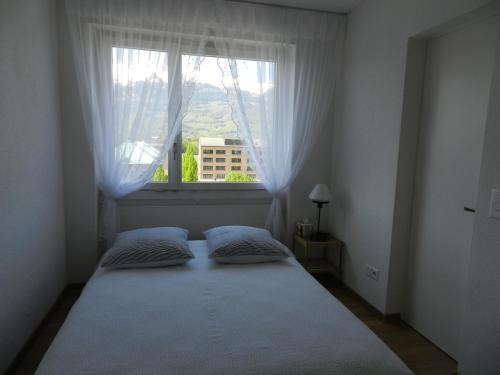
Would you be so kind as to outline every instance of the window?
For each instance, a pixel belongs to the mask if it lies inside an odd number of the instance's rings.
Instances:
[[[223,182],[258,182],[258,175],[246,173],[252,170],[248,161],[246,148],[241,139],[222,84],[223,76],[218,64],[218,58],[210,50],[210,56],[195,56],[186,51],[182,56],[181,69],[169,69],[161,72],[158,78],[168,82],[181,83],[183,75],[193,74],[193,60],[201,61],[197,73],[197,82],[182,120],[181,132],[173,148],[155,172],[151,182],[173,183],[175,187],[184,183]],[[242,93],[255,101],[255,113],[251,111],[247,114],[249,123],[256,124],[259,116],[257,112],[260,95],[264,95],[260,89],[259,79],[256,75],[256,61],[246,59],[237,61],[242,63],[242,68],[238,70]],[[164,125],[159,123],[154,135],[137,144],[125,145],[138,155],[135,162],[147,166],[161,151],[162,144],[161,139],[165,132]],[[119,65],[115,55],[121,51],[133,51],[138,54],[137,65],[128,65],[127,76],[132,76],[135,83],[145,79],[144,72],[152,68],[141,64],[140,54],[157,54],[159,59],[165,59],[164,67],[177,62],[168,60],[166,52],[118,47],[113,47],[113,73],[125,67]],[[170,92],[179,96],[184,94],[180,86],[178,89],[166,90],[159,95],[166,95]],[[239,157],[213,157],[212,155],[222,156],[228,154]],[[178,76],[170,76],[168,71],[175,71]],[[166,98],[159,97],[159,101],[169,102]],[[214,170],[227,173],[206,173]],[[271,62],[263,62],[271,67],[275,65]],[[274,89],[270,84],[266,91]],[[213,162],[225,165],[213,166]],[[171,104],[182,101],[170,100]]]
[[[214,169],[219,172],[226,171],[226,173],[217,173],[214,178],[205,178],[204,166],[212,161],[206,161],[206,158],[194,156],[198,164],[198,178],[190,181],[183,180],[182,182],[196,182],[200,183],[207,182],[255,182],[259,180],[254,172],[250,177],[247,172],[247,167],[251,164],[246,162],[246,148],[242,142],[237,126],[234,122],[231,110],[226,97],[226,93],[222,84],[224,78],[219,67],[217,57],[205,56],[199,70],[199,78],[182,123],[182,143],[193,142],[199,155],[205,155],[205,150],[216,150],[212,153],[218,156],[213,161],[218,164]],[[246,68],[239,69],[240,86],[243,94],[255,101],[255,109],[259,108],[258,104],[261,97],[259,78],[256,74],[256,62],[249,60],[239,60]],[[260,113],[256,110],[247,114],[250,124],[257,124]],[[187,60],[194,57],[187,55],[183,55],[183,66],[185,66]],[[219,157],[228,154],[235,157]],[[245,155],[243,160],[240,155]],[[265,64],[273,65],[269,62]],[[272,89],[271,85],[268,90]]]
[[[247,171],[253,171],[253,168],[250,166],[248,166],[247,169]]]

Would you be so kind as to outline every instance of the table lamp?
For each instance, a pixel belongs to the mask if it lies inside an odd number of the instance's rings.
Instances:
[[[317,204],[318,208],[318,219],[317,234],[317,238],[320,239],[320,227],[321,209],[323,205],[329,203],[331,200],[331,195],[328,188],[325,184],[317,184],[309,195],[309,199],[313,202]]]

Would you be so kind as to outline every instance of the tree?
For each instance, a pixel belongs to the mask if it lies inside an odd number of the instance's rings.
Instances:
[[[185,138],[187,139],[183,139],[183,148],[182,152],[185,153],[187,152],[187,148],[192,146],[193,148],[194,146],[194,155],[197,155],[198,151],[199,143],[199,139],[197,138]]]
[[[182,155],[182,182],[194,182],[198,181],[198,167],[197,162],[195,156],[195,147],[193,143],[188,143],[186,146],[186,151]]]
[[[229,172],[225,177],[225,181],[228,182],[254,182],[256,181],[255,177],[245,174],[241,172]]]
[[[163,167],[163,165],[159,165],[155,171],[153,175],[152,180],[154,182],[168,182],[168,176]]]

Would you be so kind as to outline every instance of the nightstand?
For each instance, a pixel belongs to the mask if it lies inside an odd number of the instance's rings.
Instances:
[[[344,243],[340,240],[328,235],[320,240],[316,240],[312,238],[307,239],[297,235],[294,236],[293,250],[296,254],[296,246],[299,245],[304,249],[305,257],[302,259],[297,259],[308,272],[312,274],[315,273],[331,273],[335,274],[338,280],[342,281],[342,266],[344,247]],[[309,253],[311,249],[323,249],[324,251],[323,258],[317,259],[311,259]],[[334,264],[328,260],[327,253],[332,251],[338,251],[337,260],[337,264]]]

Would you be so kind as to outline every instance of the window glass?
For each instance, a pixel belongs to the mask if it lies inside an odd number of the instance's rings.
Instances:
[[[196,147],[187,164],[181,165],[184,170],[196,164],[197,175],[191,175],[189,180],[183,178],[182,182],[255,182],[259,180],[254,172],[248,173],[251,162],[247,148],[243,144],[238,129],[232,117],[231,107],[229,106],[223,84],[223,75],[218,65],[217,57],[203,57],[198,76],[198,82],[183,120],[182,129],[183,145],[192,144]],[[238,60],[239,64],[247,69],[240,69],[240,83],[243,95],[254,103],[251,108],[256,109],[247,113],[249,121],[253,124],[257,123],[258,115],[257,111],[260,92],[260,87],[257,76],[250,73],[256,71],[255,66],[256,62],[249,60]],[[208,174],[203,172],[214,160],[217,164],[216,171],[226,171],[227,173]],[[202,156],[207,154],[222,155],[230,155],[227,157],[206,158]],[[183,67],[187,67],[188,63],[184,59],[189,59],[190,55],[185,55],[183,59]]]
[[[151,182],[163,183],[224,182],[257,182],[258,179],[247,148],[242,141],[229,104],[223,84],[224,78],[217,57],[202,56],[200,64],[195,71],[192,61],[201,57],[185,54],[182,58],[182,69],[178,72],[184,76],[197,75],[195,89],[190,98],[187,110],[182,119],[182,137],[179,141],[180,161],[174,160],[169,163],[168,154],[164,157],[152,176]],[[164,108],[168,101],[169,62],[167,52],[117,47],[112,47],[113,96],[117,106],[126,102],[120,99],[129,96],[135,97],[129,112],[138,112],[139,100],[145,80],[153,75],[159,89],[154,91],[161,111],[144,114],[141,121],[152,121],[151,131],[140,140],[133,143],[124,140],[116,152],[124,153],[128,160],[139,168],[149,168],[151,164],[160,154],[168,129],[168,109]],[[272,88],[267,86],[262,93],[257,74],[256,61],[248,60],[237,60],[240,86],[246,103],[251,103],[246,113],[251,126],[257,125],[259,117],[259,102]],[[260,156],[258,133],[254,133],[258,152]],[[134,117],[119,119],[128,122],[133,126]],[[182,81],[181,77],[173,77],[173,83]],[[154,66],[148,65],[151,60],[160,61]],[[175,154],[171,150],[170,157]]]
[[[123,116],[118,121],[131,127],[135,121],[150,122],[152,126],[144,126],[149,131],[142,135],[142,139],[133,142],[124,139],[116,151],[118,157],[128,160],[129,164],[137,168],[149,168],[160,154],[168,126],[168,113],[164,110],[164,106],[156,105],[147,113],[141,113],[139,106],[146,80],[153,78],[151,90],[158,94],[158,103],[168,103],[168,57],[166,52],[130,48],[112,47],[113,105],[118,107],[128,105],[127,111],[117,110]],[[152,177],[152,182],[168,182],[168,154],[157,168]],[[131,97],[132,101],[127,100]]]

